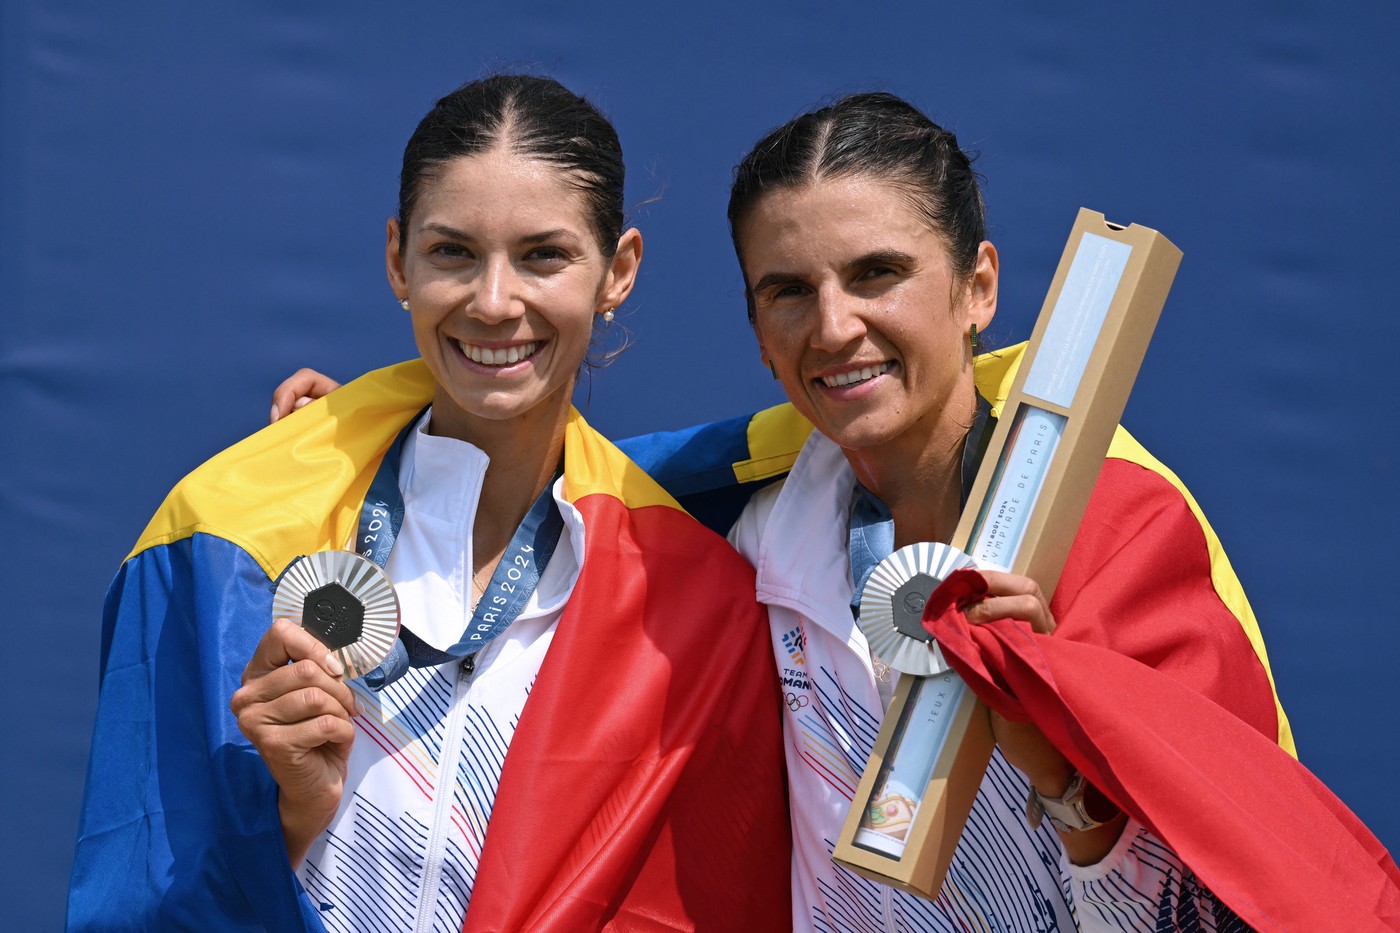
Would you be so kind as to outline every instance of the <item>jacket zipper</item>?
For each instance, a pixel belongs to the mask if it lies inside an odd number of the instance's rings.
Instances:
[[[443,746],[434,793],[433,815],[425,849],[424,872],[420,888],[417,914],[414,925],[414,933],[432,933],[442,865],[455,795],[456,777],[463,740],[463,717],[474,674],[474,657],[469,656],[458,664],[453,698],[444,729]]]

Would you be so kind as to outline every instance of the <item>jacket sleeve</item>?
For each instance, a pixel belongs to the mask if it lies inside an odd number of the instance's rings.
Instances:
[[[125,563],[109,590],[104,615],[99,701],[68,904],[69,930],[324,930],[289,866],[281,833],[276,787],[261,759],[240,733],[228,704],[246,661],[271,618],[271,585],[260,567],[238,547],[212,536],[198,535],[142,551]]]

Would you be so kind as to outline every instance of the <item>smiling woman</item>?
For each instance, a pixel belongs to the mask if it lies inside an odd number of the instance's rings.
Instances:
[[[604,254],[589,227],[584,195],[552,166],[499,148],[443,166],[430,190],[422,195],[405,231],[396,219],[390,219],[386,255],[390,284],[410,311],[419,352],[437,382],[434,419],[455,436],[479,435],[490,421],[518,420],[511,433],[526,425],[558,425],[568,409],[575,376],[592,339],[594,318],[619,305],[631,289],[641,254],[641,235],[633,228],[617,239],[611,257]]]
[[[746,277],[755,283],[749,289],[760,353],[771,363],[793,405],[824,434],[846,449],[863,450],[892,444],[929,448],[928,437],[945,438],[940,448],[952,454],[973,420],[971,348],[965,336],[974,327],[985,332],[996,310],[998,254],[989,242],[979,244],[971,273],[956,277],[944,237],[909,207],[906,195],[877,175],[863,174],[812,185],[774,190],[739,223],[736,233]]]
[[[794,848],[794,925],[799,930],[898,929],[1177,930],[1394,928],[1400,875],[1377,841],[1293,759],[1290,728],[1278,706],[1259,628],[1215,537],[1180,482],[1121,430],[1112,443],[1052,602],[1026,577],[986,570],[982,591],[948,599],[950,609],[921,618],[957,670],[990,706],[997,747],[937,898],[929,901],[875,884],[831,860],[893,687],[888,669],[854,621],[864,586],[880,561],[905,544],[950,541],[985,445],[979,445],[1015,377],[1021,350],[977,355],[977,338],[996,314],[998,257],[986,234],[976,177],[953,135],[892,94],[856,94],[792,120],[759,141],[736,170],[728,213],[760,352],[796,408],[815,428],[784,479],[754,496],[730,536],[755,567],[780,666],[805,668],[785,712]],[[909,819],[912,800],[897,789],[867,803],[869,821],[895,827]],[[1366,891],[1352,902],[1341,892],[1353,883]]]
[[[500,75],[460,87],[422,120],[404,154],[398,216],[387,221],[386,265],[392,292],[410,316],[422,360],[374,373],[208,461],[172,492],[117,575],[107,604],[101,696],[68,914],[72,929],[592,930],[608,926],[721,930],[786,928],[788,859],[777,691],[750,568],[572,410],[569,397],[596,325],[629,295],[642,254],[640,233],[621,229],[623,166],[615,130],[589,103],[549,79]],[[397,589],[403,631],[385,664],[353,680],[310,631],[272,617],[273,584],[298,554],[357,547],[381,564]]]
[[[443,105],[418,128],[405,153],[399,216],[388,221],[386,263],[391,288],[410,313],[418,349],[437,383],[434,417],[453,436],[482,435],[492,421],[513,420],[511,446],[533,429],[549,434],[569,408],[570,392],[592,336],[595,318],[611,314],[631,290],[641,258],[643,240],[636,229],[621,230],[622,171],[615,135],[590,140],[544,110],[521,106],[492,124],[482,118],[484,102],[466,98]]]

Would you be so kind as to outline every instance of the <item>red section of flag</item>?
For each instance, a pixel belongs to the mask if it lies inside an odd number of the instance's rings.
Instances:
[[[1386,849],[1321,782],[1259,730],[1176,677],[1102,646],[1032,633],[1026,625],[1008,620],[973,627],[960,610],[986,585],[974,570],[953,573],[928,602],[924,621],[955,669],[992,708],[1010,719],[1033,721],[1089,780],[1178,853],[1203,882],[1255,930],[1357,932],[1400,929],[1400,874]]]
[[[1279,721],[1273,686],[1241,623],[1216,593],[1205,531],[1179,491],[1160,474],[1127,460],[1106,459],[1050,605],[1059,626],[1056,637],[1099,645],[1165,673],[1221,705],[1274,742],[1279,738]]]
[[[615,498],[595,494],[578,501],[587,529],[587,548],[580,576],[508,750],[464,930],[596,930],[611,922],[625,929],[752,931],[790,930],[790,842],[782,758],[780,701],[764,615],[754,598],[752,569],[721,540],[675,508],[629,509]]]

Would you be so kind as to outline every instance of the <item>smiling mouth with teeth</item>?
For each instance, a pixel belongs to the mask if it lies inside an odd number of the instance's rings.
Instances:
[[[490,366],[505,366],[521,361],[533,355],[539,346],[538,341],[500,349],[485,348],[469,344],[459,340],[457,344],[462,353],[469,359],[479,364]]]
[[[843,387],[867,381],[889,371],[893,365],[893,361],[887,361],[880,364],[829,376],[823,376],[818,379],[823,385],[829,388]]]

